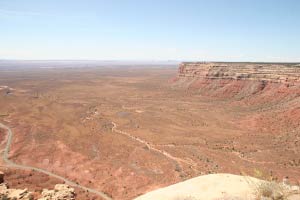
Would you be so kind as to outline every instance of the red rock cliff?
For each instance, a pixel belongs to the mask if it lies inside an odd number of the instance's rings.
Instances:
[[[196,62],[194,63],[184,63],[180,64],[179,71],[179,77],[181,78],[185,77],[194,78],[217,79],[223,79],[246,80],[255,80],[272,82],[279,83],[300,84],[300,64],[288,64],[254,63],[204,63]]]

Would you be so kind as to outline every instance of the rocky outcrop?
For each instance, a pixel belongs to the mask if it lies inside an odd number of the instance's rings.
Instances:
[[[75,200],[75,193],[74,189],[69,186],[65,184],[56,184],[53,190],[44,189],[41,195],[37,195],[41,197],[37,200]],[[34,197],[32,192],[29,192],[26,188],[24,189],[14,189],[8,188],[8,187],[6,183],[4,183],[4,173],[0,171],[0,181],[1,179],[0,186],[0,199],[15,200],[30,200],[37,199],[37,198]]]
[[[75,200],[75,194],[74,189],[64,184],[56,184],[54,190],[52,190],[44,189],[42,193],[40,198],[37,199],[39,200]],[[24,189],[9,189],[5,183],[1,183],[3,184],[0,184],[0,199],[22,200],[31,200],[35,199],[33,196],[31,192],[29,192],[26,188]]]
[[[75,195],[74,188],[69,187],[68,185],[62,184],[56,184],[54,190],[52,190],[44,189],[42,193],[42,197],[38,199],[41,200],[73,200],[75,199]]]
[[[74,200],[75,198],[75,194],[74,189],[69,187],[68,185],[62,184],[56,184],[54,190],[52,190],[44,189],[42,193],[40,198],[37,199],[40,200]],[[35,199],[32,194],[32,193],[27,190],[26,188],[24,189],[9,189],[5,183],[1,183],[3,184],[0,184],[0,199],[22,200],[31,200]]]
[[[225,200],[229,199],[244,200],[250,200],[259,199],[272,200],[277,199],[296,200],[300,198],[299,190],[299,186],[292,186],[284,184],[285,183],[270,182],[247,176],[241,176],[230,174],[211,174],[193,178],[167,187],[158,189],[136,198],[135,200],[174,200],[179,199],[194,200]]]
[[[190,63],[186,62],[181,64],[179,68],[179,79],[184,77],[189,78],[216,79],[252,80],[265,81],[271,82],[280,83],[296,84],[300,84],[300,66],[296,64],[290,64],[254,63],[234,63],[204,62],[198,62]]]
[[[20,200],[32,200],[33,198],[32,193],[30,192],[26,189],[9,189],[5,183],[1,183],[0,186],[0,199],[10,199],[15,200],[13,199]]]

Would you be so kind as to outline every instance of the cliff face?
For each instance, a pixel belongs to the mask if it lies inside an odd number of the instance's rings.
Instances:
[[[286,64],[282,63],[278,64],[264,63],[241,63],[201,62],[189,62],[180,64],[177,77],[174,81],[173,87],[187,89],[190,91],[194,91],[198,94],[219,98],[232,98],[250,102],[252,104],[257,104],[283,101],[287,102],[290,98],[291,99],[300,97],[300,64]]]
[[[254,80],[271,82],[276,83],[300,84],[300,66],[296,64],[273,64],[265,63],[261,64],[257,63],[181,63],[179,69],[179,78],[186,77],[193,78],[212,79],[245,80]]]

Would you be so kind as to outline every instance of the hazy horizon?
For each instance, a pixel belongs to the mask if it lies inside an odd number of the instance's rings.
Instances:
[[[38,1],[34,0],[22,1],[2,0],[0,4],[0,26],[5,27],[0,33],[0,59],[25,60],[99,60],[178,61],[225,61],[248,62],[300,62],[300,42],[299,38],[300,32],[300,2],[296,0],[280,0],[276,1],[268,0],[263,1],[257,0],[234,0],[230,1],[222,0],[204,1],[191,0],[185,1],[138,1],[134,0],[120,1],[97,1],[93,0],[83,1]]]

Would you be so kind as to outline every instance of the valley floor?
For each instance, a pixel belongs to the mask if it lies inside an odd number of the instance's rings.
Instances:
[[[150,67],[146,68],[134,67],[104,68],[32,69],[24,71],[2,70],[0,74],[0,86],[5,86],[0,91],[0,122],[10,127],[14,133],[9,159],[19,164],[28,165],[47,170],[88,187],[103,191],[114,199],[131,199],[146,192],[204,174],[217,173],[228,173],[253,175],[259,171],[267,177],[271,176],[280,180],[287,175],[292,183],[300,180],[300,97],[293,95],[278,98],[277,93],[271,94],[265,91],[249,96],[241,94],[229,97],[207,94],[200,90],[179,87],[180,81],[174,82],[177,72],[176,67]],[[0,135],[1,146],[4,150],[7,138],[3,129]],[[22,181],[14,184],[22,188]],[[97,199],[92,194],[86,199]],[[33,180],[32,186],[40,180]]]

